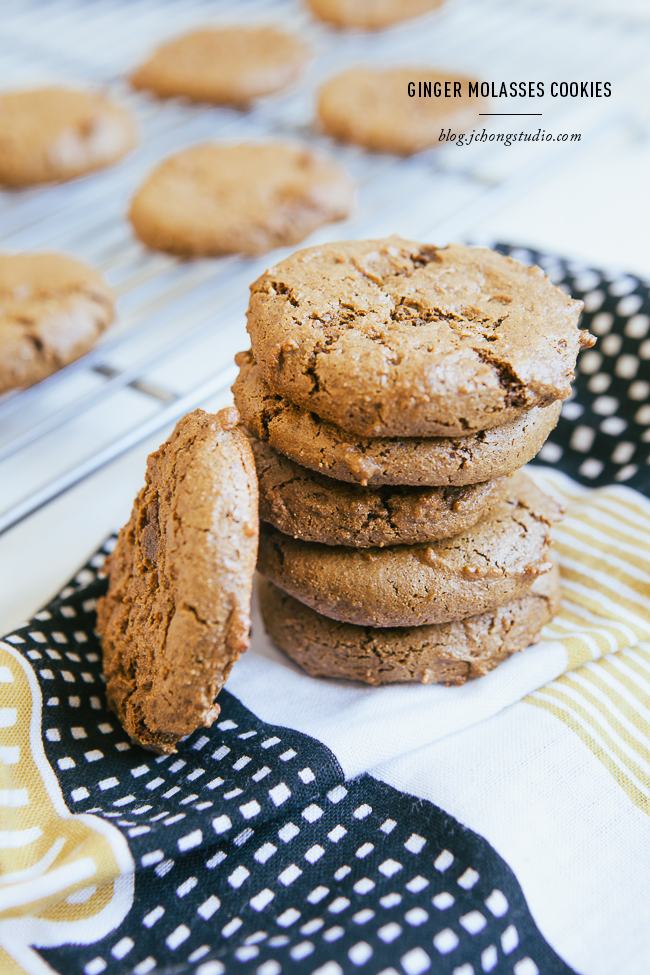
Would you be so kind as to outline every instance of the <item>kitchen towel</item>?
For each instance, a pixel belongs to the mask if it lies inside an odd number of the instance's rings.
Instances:
[[[576,391],[532,471],[539,485],[565,500],[568,516],[554,531],[564,593],[563,611],[544,630],[541,642],[480,680],[458,688],[407,686],[377,688],[309,678],[273,647],[255,616],[252,649],[238,662],[219,700],[223,710],[213,728],[194,732],[172,757],[157,757],[130,743],[105,705],[99,644],[94,634],[96,600],[106,587],[99,574],[111,539],[41,613],[0,642],[0,971],[102,975],[161,973],[303,975],[456,973],[639,975],[648,971],[650,882],[650,527],[648,288],[632,275],[605,275],[537,253],[501,247],[501,251],[540,265],[586,304],[584,325],[600,336],[597,348],[581,353]]]

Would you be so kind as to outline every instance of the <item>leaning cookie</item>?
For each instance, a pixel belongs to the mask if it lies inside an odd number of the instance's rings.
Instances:
[[[98,605],[98,628],[103,650],[108,702],[133,740],[154,752],[173,753],[179,740],[197,728],[211,725],[221,710],[215,700],[237,657],[249,647],[250,601],[258,538],[257,489],[254,460],[246,437],[237,428],[238,412],[232,407],[212,416],[198,409],[179,422],[169,440],[149,457],[145,486],[136,498],[130,521],[119,533],[116,547],[108,561],[109,589]]]
[[[536,578],[553,568],[549,560],[550,526],[561,517],[561,506],[537,489],[522,473],[513,476],[513,487],[507,499],[496,504],[482,520],[456,537],[419,545],[364,549],[333,547],[296,540],[264,525],[260,535],[258,569],[268,580],[326,617],[364,626],[413,626],[454,621],[492,609],[528,590]]]
[[[307,47],[289,34],[267,27],[205,28],[177,38],[159,47],[146,62],[133,73],[130,80],[135,88],[151,90],[160,97],[185,96],[198,101],[242,105],[254,99],[280,90],[296,79],[308,56]]]
[[[532,408],[569,397],[578,351],[593,344],[593,337],[577,328],[582,302],[572,300],[536,267],[529,267],[486,248],[451,244],[444,249],[392,237],[383,240],[343,241],[300,250],[266,271],[252,286],[247,317],[251,343],[262,377],[275,393],[360,437],[461,437],[510,422]]]
[[[132,200],[129,216],[136,234],[150,248],[187,256],[205,256],[232,253],[260,254],[279,246],[298,243],[320,225],[345,218],[353,204],[354,186],[347,174],[323,154],[283,143],[220,145],[206,143],[188,149],[166,160],[155,170]]]
[[[391,486],[375,489],[349,484],[309,471],[285,457],[267,444],[250,437],[258,475],[260,500],[260,518],[286,534],[305,541],[362,548],[400,544],[409,545],[457,535],[472,526],[509,492],[511,481],[505,477],[463,487],[434,487],[422,488]]]
[[[462,685],[466,680],[483,676],[512,654],[538,641],[541,629],[559,612],[561,600],[558,568],[537,579],[525,593],[492,610],[459,621],[414,627],[376,628],[334,621],[314,611],[262,578],[258,582],[259,603],[265,629],[275,644],[311,676],[363,681],[374,686],[399,682],[441,683],[449,685]]]
[[[329,80],[320,90],[318,97],[318,116],[325,132],[339,140],[358,144],[372,150],[408,155],[440,144],[440,132],[449,128],[456,134],[466,131],[480,122],[480,113],[486,111],[487,99],[469,96],[469,85],[478,83],[466,77],[440,73],[415,67],[380,70],[367,67],[357,67],[345,71]]]
[[[558,401],[546,407],[535,407],[509,423],[463,437],[402,438],[360,438],[300,407],[272,391],[260,376],[259,369],[250,351],[235,355],[240,371],[233,387],[235,401],[247,429],[259,440],[268,441],[275,449],[302,466],[342,481],[374,486],[389,485],[469,485],[510,474],[525,465],[537,454],[559,419],[562,403]]]
[[[419,16],[440,6],[444,0],[306,0],[310,10],[320,19],[342,27],[356,27],[370,30],[383,28],[400,21]]]
[[[33,254],[0,255],[0,394],[12,389],[32,385],[85,354],[113,319],[113,294],[98,273],[85,265],[62,254]]]
[[[0,183],[16,187],[58,180],[66,180],[109,165],[121,157],[134,146],[136,140],[134,122],[122,107],[100,94],[57,88],[44,88],[0,95]]]

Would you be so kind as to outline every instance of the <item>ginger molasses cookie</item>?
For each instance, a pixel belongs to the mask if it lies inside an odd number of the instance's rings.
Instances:
[[[558,568],[537,579],[527,591],[493,610],[452,622],[412,627],[374,628],[335,621],[316,612],[263,579],[259,580],[258,588],[260,607],[265,628],[274,643],[311,676],[358,680],[373,685],[400,682],[441,683],[461,686],[466,680],[485,675],[514,652],[519,651],[538,641],[541,629],[559,611],[561,600]]]
[[[487,99],[469,96],[470,79],[417,68],[395,68],[380,70],[367,67],[357,67],[345,71],[329,80],[320,90],[318,98],[318,115],[325,132],[340,140],[361,145],[372,150],[408,155],[430,147],[440,145],[441,130],[450,128],[456,135],[469,129],[480,122],[479,113],[486,111]]]
[[[32,385],[86,353],[113,319],[113,294],[98,273],[87,266],[63,255],[54,253],[0,255],[0,393],[16,388]]]
[[[420,487],[387,486],[380,488],[370,488],[335,480],[304,468],[285,457],[268,444],[251,438],[258,473],[260,500],[260,518],[285,533],[302,540],[336,546],[368,547],[427,542],[456,535],[463,532],[485,515],[493,505],[506,496],[511,486],[509,478],[504,477],[466,486]]]
[[[302,466],[340,480],[365,485],[469,485],[510,474],[521,467],[535,456],[558,421],[562,405],[560,400],[546,407],[535,407],[508,423],[464,437],[449,438],[443,437],[394,439],[388,438],[360,438],[275,394],[260,376],[258,367],[250,352],[239,352],[236,357],[240,372],[233,387],[236,405],[248,430],[259,440],[267,441],[277,450]]]
[[[149,89],[161,97],[184,96],[200,101],[241,105],[254,99],[280,90],[295,80],[308,57],[307,47],[292,36],[270,27],[225,27],[221,28],[205,28],[177,38],[159,47],[147,61],[133,73],[130,79],[133,86],[140,89]]]
[[[380,29],[397,22],[424,14],[440,6],[444,0],[307,0],[307,4],[313,13],[322,20],[329,22],[341,27],[357,27],[367,29]]]
[[[134,124],[128,112],[101,94],[52,87],[0,94],[0,182],[15,187],[57,180],[67,180],[113,163],[134,146],[136,141]]]
[[[157,168],[132,200],[129,216],[137,236],[149,247],[188,256],[213,255],[232,253],[260,254],[282,245],[297,243],[320,225],[345,218],[351,208],[354,191],[352,182],[344,171],[322,154],[287,144],[243,144],[230,146],[205,143],[188,149],[168,159]]]
[[[249,647],[250,602],[258,539],[257,486],[253,456],[248,441],[237,427],[239,416],[233,407],[212,416],[198,409],[180,421],[169,439],[148,460],[146,484],[135,500],[130,522],[119,532],[116,548],[108,560],[109,588],[98,604],[98,627],[103,649],[108,702],[133,740],[154,752],[172,753],[178,741],[199,727],[211,725],[221,710],[215,700],[238,656]]]
[[[583,303],[571,299],[535,266],[531,268],[487,249],[453,244],[441,249],[393,237],[381,240],[339,242],[303,249],[271,268],[252,284],[247,325],[259,371],[273,391],[360,437],[403,437],[464,436],[508,422],[532,408],[569,397],[577,353],[595,340],[576,326]]]
[[[562,510],[556,502],[538,490],[524,474],[513,475],[513,489],[506,499],[496,504],[486,516],[470,528],[455,537],[420,545],[362,549],[335,547],[297,540],[264,525],[260,534],[258,570],[274,584],[326,617],[364,626],[413,626],[454,621],[488,611],[524,593],[538,576],[549,571],[550,525],[561,517]]]

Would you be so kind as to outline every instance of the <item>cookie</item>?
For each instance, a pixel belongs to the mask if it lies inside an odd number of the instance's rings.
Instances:
[[[268,27],[254,28],[232,27],[233,28],[202,29],[177,38],[159,47],[147,61],[132,74],[130,81],[135,88],[151,90],[161,97],[185,96],[198,101],[243,105],[254,99],[281,90],[296,79],[308,57],[308,48],[291,35]]]
[[[467,77],[444,74],[416,67],[379,70],[368,67],[354,67],[332,78],[321,88],[318,95],[317,110],[321,125],[326,133],[344,142],[351,142],[372,150],[407,155],[439,145],[441,132],[450,128],[455,137],[481,122],[480,113],[486,111],[487,99],[469,96],[469,84],[478,84]],[[430,97],[425,97],[421,92],[429,92]]]
[[[500,478],[462,487],[429,487],[425,488],[392,486],[375,489],[345,483],[305,469],[277,452],[268,444],[251,438],[259,482],[260,518],[284,533],[303,540],[335,546],[370,547],[425,542],[457,535],[473,525],[507,494],[510,486],[510,478]]]
[[[440,6],[444,0],[307,0],[308,5],[313,14],[322,20],[343,27],[357,27],[365,29],[381,29],[399,21],[419,16]]]
[[[279,246],[297,243],[322,224],[345,218],[351,209],[354,190],[348,175],[325,156],[313,151],[279,143],[220,145],[206,143],[191,148],[164,161],[147,180],[132,201],[129,216],[136,234],[148,247],[187,256],[205,256],[240,252],[253,255],[263,253]]]
[[[453,621],[488,611],[525,592],[539,575],[549,571],[550,525],[562,515],[559,505],[536,488],[524,474],[513,475],[513,487],[508,498],[496,504],[486,516],[468,530],[452,538],[420,545],[362,549],[334,547],[296,540],[265,525],[261,528],[258,570],[275,585],[325,616],[342,621],[373,627],[415,626]]]
[[[374,686],[398,682],[439,683],[457,685],[486,674],[513,653],[519,651],[538,641],[541,629],[559,611],[561,600],[558,568],[536,580],[526,592],[495,609],[459,621],[414,627],[372,628],[334,621],[314,611],[262,578],[258,582],[259,604],[265,628],[274,643],[311,676],[363,681]]]
[[[237,426],[239,416],[233,407],[212,416],[198,409],[180,421],[169,439],[148,459],[146,486],[138,493],[129,523],[122,529],[107,565],[110,576],[107,595],[99,601],[97,626],[103,649],[108,704],[133,740],[160,754],[175,752],[177,742],[200,726],[210,727],[221,710],[215,700],[237,658],[249,645],[250,601],[258,534],[256,473],[250,445]]]
[[[235,401],[246,427],[257,439],[269,442],[274,448],[302,466],[340,480],[365,485],[467,485],[510,474],[521,467],[535,456],[558,421],[562,405],[560,400],[547,407],[536,407],[508,423],[466,437],[393,439],[385,438],[359,438],[299,407],[273,392],[260,376],[251,352],[241,352],[235,357],[240,371],[233,387]]]
[[[570,298],[536,267],[531,268],[487,249],[453,244],[441,249],[393,237],[382,240],[336,242],[298,251],[264,273],[252,285],[247,318],[252,347],[261,374],[273,391],[359,437],[403,437],[464,436],[506,423],[532,408],[569,397],[577,353],[596,340],[576,327],[583,303]]]
[[[0,96],[0,182],[13,187],[19,187],[56,180],[66,180],[109,165],[121,157],[136,144],[134,121],[124,109],[100,94],[52,87],[4,94]]]
[[[32,385],[86,353],[113,319],[113,294],[98,273],[85,265],[60,254],[33,254],[0,255],[0,394],[13,389]]]

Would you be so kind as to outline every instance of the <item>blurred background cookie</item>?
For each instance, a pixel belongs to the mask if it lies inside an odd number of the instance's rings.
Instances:
[[[441,6],[444,0],[306,0],[311,12],[321,19],[342,27],[356,27],[368,29],[379,29],[399,21],[420,15]]]
[[[0,94],[0,182],[16,187],[57,180],[66,180],[109,165],[121,157],[136,144],[134,123],[125,109],[100,94],[53,87]]]
[[[159,47],[146,62],[131,75],[131,84],[136,88],[150,90],[161,97],[185,96],[194,100],[239,105],[282,89],[296,79],[308,57],[308,48],[293,36],[270,27],[253,28],[233,27],[229,28],[205,28],[177,38]]]
[[[235,253],[260,254],[279,246],[297,243],[319,226],[346,217],[352,205],[355,186],[345,172],[321,153],[281,143],[221,145],[205,143],[191,148],[166,160],[153,173],[132,200],[129,217],[137,236],[149,247],[189,256]]]
[[[437,72],[416,67],[381,70],[369,67],[355,67],[335,76],[323,85],[318,96],[318,116],[325,132],[341,141],[355,143],[372,150],[408,155],[439,144],[441,131],[450,127],[454,133],[464,132],[480,122],[479,113],[486,110],[487,100],[480,97],[470,97],[468,91],[470,78]],[[419,96],[419,83],[430,85],[431,96]],[[415,84],[413,97],[409,95],[409,83]],[[454,98],[454,82],[461,93]],[[436,98],[433,93],[439,89],[440,94]]]
[[[0,255],[0,393],[19,387],[30,386],[86,353],[113,319],[113,294],[99,274],[87,266],[64,255],[43,253],[35,254]]]

